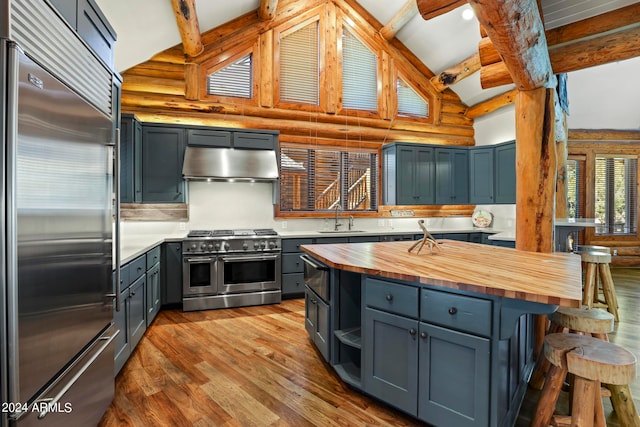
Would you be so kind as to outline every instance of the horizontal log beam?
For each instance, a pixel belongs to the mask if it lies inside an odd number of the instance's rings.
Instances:
[[[470,3],[480,23],[486,31],[507,67],[516,86],[522,90],[530,90],[541,87],[553,87],[555,83],[555,78],[551,67],[544,30],[536,0],[505,0],[498,2],[485,2],[478,0],[471,0]]]
[[[380,33],[384,39],[389,40],[393,39],[399,30],[411,20],[415,16],[419,13],[416,0],[408,0],[405,4],[396,14],[380,31]]]
[[[505,62],[496,63],[481,67],[480,72],[480,79],[481,87],[484,89],[492,88],[508,84],[512,84],[513,80]]]
[[[493,45],[493,43],[489,37],[485,37],[480,40],[478,47],[478,50],[480,61],[481,66],[484,66],[503,61],[500,55]]]
[[[518,93],[518,89],[513,89],[484,101],[469,107],[465,113],[465,118],[474,119],[482,115],[488,114],[501,108],[514,103]]]
[[[574,141],[582,140],[603,141],[640,141],[640,130],[624,130],[602,129],[570,129],[568,139]]]
[[[433,86],[438,92],[442,92],[450,86],[460,81],[474,73],[480,69],[480,62],[478,54],[474,54],[460,63],[453,66],[447,69],[430,79]]]
[[[423,18],[423,19],[428,20],[436,17],[462,6],[468,3],[466,0],[417,0],[417,4],[419,12]]]
[[[201,38],[195,4],[195,0],[171,0],[178,27],[180,33],[185,54],[192,57],[200,54],[204,48]]]
[[[278,4],[278,0],[260,0],[260,5],[258,11],[258,15],[261,19],[266,20],[270,20],[274,18]]]

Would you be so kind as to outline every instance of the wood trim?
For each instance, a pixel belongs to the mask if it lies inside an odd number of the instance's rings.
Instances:
[[[338,94],[342,85],[341,78],[341,64],[338,63],[341,56],[341,43],[338,42],[339,36],[339,20],[336,5],[330,2],[326,6],[324,24],[324,50],[325,54],[323,56],[324,62],[321,68],[321,87],[326,89],[320,92],[325,95],[321,102],[324,111],[329,114],[335,114],[338,112],[340,101]]]
[[[259,41],[260,51],[260,61],[259,65],[260,71],[260,84],[258,89],[259,93],[260,106],[267,108],[272,108],[274,105],[274,88],[273,81],[274,81],[273,68],[274,51],[273,44],[273,30],[269,30],[260,35]]]
[[[203,52],[204,48],[201,37],[195,5],[195,0],[171,0],[172,5],[179,31],[181,36],[184,52],[188,56],[193,57],[198,55]]]
[[[415,16],[419,13],[417,2],[416,0],[408,0],[398,12],[381,28],[380,33],[383,38],[387,40],[394,38],[398,31],[403,27]]]
[[[188,100],[198,100],[200,93],[200,72],[198,64],[190,63],[185,64],[184,74],[185,78],[184,83],[184,88],[185,98]]]
[[[605,141],[636,141],[640,142],[640,130],[630,130],[596,129],[569,129],[569,141],[582,140]]]

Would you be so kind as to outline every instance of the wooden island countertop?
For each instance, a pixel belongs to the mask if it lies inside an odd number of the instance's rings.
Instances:
[[[438,240],[441,250],[434,249],[431,255],[426,245],[419,254],[407,252],[413,241],[310,245],[301,246],[302,250],[333,268],[359,273],[484,294],[558,306],[580,307],[582,296],[581,271],[581,260],[578,255],[567,253],[544,253],[530,252],[495,246],[449,240]]]

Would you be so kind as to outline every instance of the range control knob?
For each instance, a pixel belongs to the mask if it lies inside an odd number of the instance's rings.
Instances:
[[[243,248],[243,250],[247,250],[249,246],[247,242],[244,242],[242,246]]]
[[[194,250],[198,249],[197,248],[197,244],[196,243],[192,243],[191,245],[191,249]]]
[[[206,250],[207,246],[206,243],[202,243],[200,247],[202,251]]]
[[[266,243],[265,241],[261,241],[260,244],[260,248],[264,249],[265,247],[266,249]]]
[[[229,242],[228,244],[226,241],[223,245],[225,251],[228,251],[230,248]]]
[[[215,243],[214,248],[216,251],[220,250],[220,245],[221,247],[220,243]]]
[[[207,246],[208,250],[213,250],[214,247],[212,243],[209,243]]]
[[[269,247],[270,249],[274,249],[278,246],[277,245],[275,241],[270,241],[269,243]]]
[[[260,246],[259,242],[255,241],[253,246],[255,247],[253,248],[257,250]]]

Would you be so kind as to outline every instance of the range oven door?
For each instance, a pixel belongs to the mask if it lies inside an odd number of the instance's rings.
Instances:
[[[215,256],[185,256],[183,270],[183,296],[188,297],[204,295],[217,295],[216,269],[217,265]]]
[[[218,265],[218,294],[232,294],[281,289],[281,257],[278,252],[277,254],[248,254],[223,256],[219,258]]]

